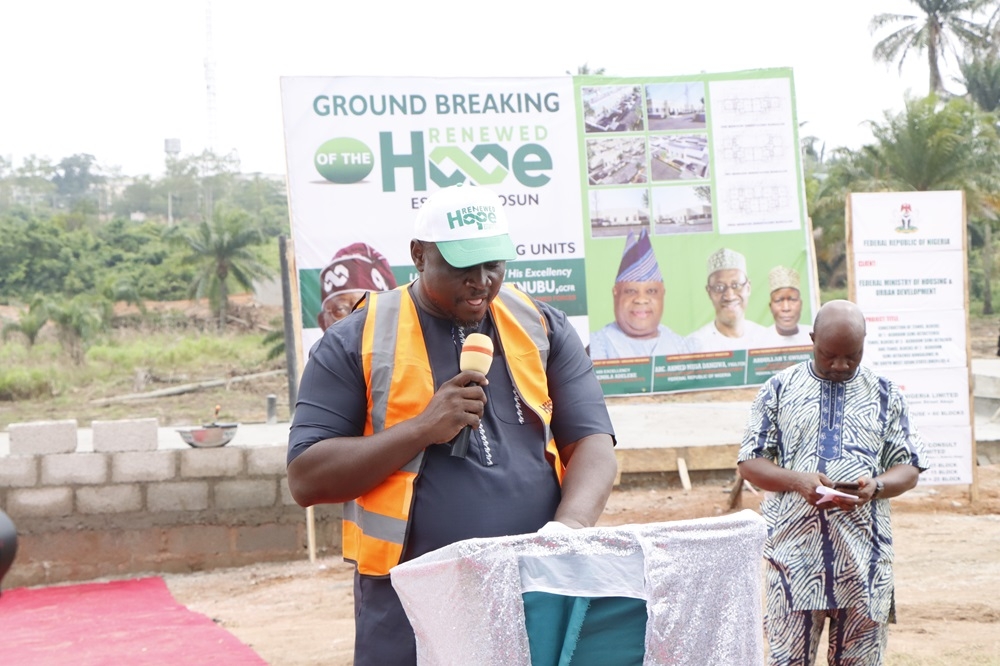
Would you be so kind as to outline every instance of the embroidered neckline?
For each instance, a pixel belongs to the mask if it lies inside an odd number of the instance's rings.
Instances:
[[[468,333],[478,332],[479,328],[479,324],[467,327],[456,325],[453,329],[453,336],[460,354]],[[493,466],[494,462],[492,456],[492,452],[484,425],[484,420],[481,418],[478,430],[484,453],[486,466]],[[519,425],[524,425],[524,418],[520,396],[519,396],[515,387],[512,392]]]

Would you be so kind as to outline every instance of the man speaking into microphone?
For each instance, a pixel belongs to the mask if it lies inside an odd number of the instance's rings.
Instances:
[[[465,185],[445,188],[430,195],[417,215],[409,252],[419,277],[407,286],[367,296],[355,312],[330,327],[313,349],[302,377],[289,440],[288,475],[290,493],[299,504],[344,503],[344,558],[355,563],[355,666],[415,665],[415,638],[388,576],[391,567],[460,540],[534,532],[552,520],[573,528],[593,526],[604,509],[617,471],[612,424],[589,358],[565,314],[503,283],[507,262],[517,257],[498,195],[484,188]],[[492,346],[492,364],[460,366],[462,348],[473,333],[487,337]],[[454,443],[467,426],[468,449],[465,455],[452,455]]]

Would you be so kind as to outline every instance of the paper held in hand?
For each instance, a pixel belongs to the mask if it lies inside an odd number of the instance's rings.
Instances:
[[[816,486],[816,491],[823,496],[815,503],[819,504],[832,501],[834,497],[840,497],[853,499],[857,499],[857,495],[846,493],[822,485]]]

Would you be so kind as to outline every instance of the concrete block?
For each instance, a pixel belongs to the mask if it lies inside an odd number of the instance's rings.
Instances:
[[[286,506],[293,505],[297,505],[297,503],[291,495],[287,478],[288,477],[284,477],[279,480],[279,491],[281,504]]]
[[[166,540],[166,551],[175,556],[188,556],[215,555],[222,553],[229,553],[232,549],[230,541],[230,529],[220,526],[196,525],[170,527],[165,532]]]
[[[87,514],[108,514],[138,511],[142,510],[142,493],[139,485],[123,484],[118,485],[83,487],[76,490],[76,505],[78,513]]]
[[[111,473],[112,483],[129,483],[155,481],[165,481],[175,478],[177,473],[177,451],[153,451],[151,452],[123,452],[112,454]]]
[[[108,468],[108,458],[106,454],[81,452],[82,453],[55,454],[47,455],[41,457],[42,485],[53,486],[69,484],[102,484],[107,483],[109,475]]]
[[[1000,397],[974,395],[973,400],[973,409],[975,414],[979,415],[983,415],[992,421],[1000,408]]]
[[[223,447],[210,449],[194,449],[180,451],[181,469],[182,478],[234,477],[239,476],[244,470],[244,449]]]
[[[973,395],[977,398],[981,397],[985,398],[1000,399],[1000,376],[996,376],[980,373],[974,373],[973,378]]]
[[[11,455],[28,455],[66,453],[76,452],[77,446],[77,421],[73,420],[47,421],[9,424],[7,428],[9,436]]]
[[[14,519],[22,517],[53,517],[66,516],[73,513],[73,490],[68,487],[50,487],[46,488],[35,488],[13,489],[7,493],[6,512]]]
[[[18,569],[26,566],[40,565],[42,577],[27,575],[36,580],[33,584],[54,583],[105,576],[121,576],[130,572],[167,571],[158,568],[166,558],[162,550],[162,531],[157,528],[139,530],[110,528],[106,530],[80,529],[28,534],[19,540]]]
[[[156,451],[158,444],[158,420],[153,418],[106,421],[92,421],[93,445],[95,452],[150,451]]]
[[[209,486],[207,482],[165,482],[150,484],[147,489],[147,510],[151,512],[194,511],[200,511],[208,508]]]
[[[236,536],[236,548],[241,552],[267,551],[282,552],[297,549],[297,527],[293,525],[266,524],[242,527],[238,529]]]
[[[32,487],[38,484],[38,456],[1,456],[0,461],[0,488],[25,487]]]
[[[976,447],[977,453],[977,461],[980,466],[991,464],[1000,464],[1000,441],[996,440],[991,440],[987,441],[977,441]],[[983,460],[985,457],[985,463]]]
[[[284,475],[286,470],[287,446],[269,446],[257,448],[247,449],[246,454],[247,471],[250,476],[265,476]]]
[[[244,509],[274,506],[277,496],[277,480],[233,480],[231,481],[221,481],[215,484],[214,492],[215,508],[220,509]]]

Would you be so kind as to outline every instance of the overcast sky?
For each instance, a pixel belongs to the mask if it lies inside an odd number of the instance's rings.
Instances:
[[[559,76],[586,63],[611,75],[648,77],[793,67],[801,135],[818,135],[827,145],[857,147],[871,138],[863,123],[900,109],[907,90],[919,96],[927,93],[926,63],[917,56],[902,71],[872,62],[868,21],[878,12],[912,13],[916,7],[906,0],[843,0],[834,3],[799,0],[597,1],[507,0],[489,3],[452,0],[379,1],[307,0],[211,0],[212,40],[206,40],[206,0],[6,0],[0,18],[0,155],[19,165],[31,153],[57,160],[76,153],[90,153],[105,167],[119,166],[127,175],[163,174],[165,138],[180,138],[182,154],[198,153],[209,145],[205,60],[215,62],[215,152],[237,151],[244,172],[284,173],[285,165],[279,86],[280,76]]]

